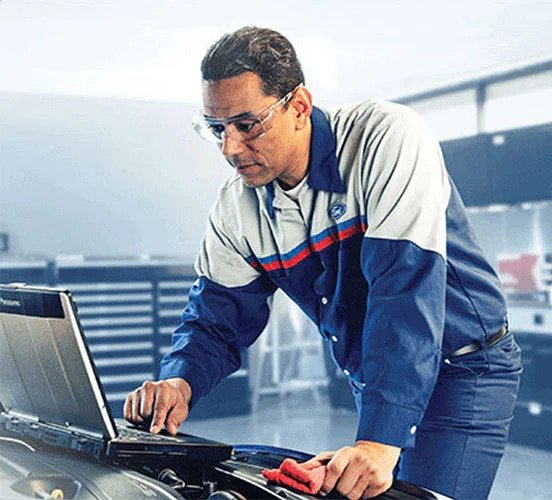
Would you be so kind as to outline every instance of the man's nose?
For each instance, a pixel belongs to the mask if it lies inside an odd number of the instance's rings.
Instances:
[[[224,134],[223,139],[221,146],[221,151],[224,156],[228,158],[236,155],[244,151],[245,147],[242,141],[233,138],[231,134]]]

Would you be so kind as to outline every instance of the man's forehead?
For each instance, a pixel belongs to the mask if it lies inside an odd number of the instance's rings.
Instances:
[[[203,107],[205,115],[221,118],[226,118],[246,114],[250,114],[254,113],[264,106],[270,97],[265,95],[262,89],[262,83],[259,77],[252,73],[248,72],[238,76],[220,80],[202,81],[203,97]]]

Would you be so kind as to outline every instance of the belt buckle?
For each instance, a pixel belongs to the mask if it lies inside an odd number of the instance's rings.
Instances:
[[[508,325],[504,325],[497,333],[487,339],[486,344],[487,342],[488,349],[492,347],[496,344],[509,333]]]

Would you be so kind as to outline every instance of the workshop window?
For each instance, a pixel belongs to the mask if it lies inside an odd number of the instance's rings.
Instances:
[[[470,136],[477,134],[477,120],[476,93],[474,89],[456,92],[436,97],[429,98],[410,103],[408,105],[422,115],[437,136],[440,141],[444,140]]]
[[[487,97],[485,105],[485,112],[484,127],[486,132],[516,128],[539,124],[552,122],[552,71],[547,71],[528,76],[490,85],[486,88]]]

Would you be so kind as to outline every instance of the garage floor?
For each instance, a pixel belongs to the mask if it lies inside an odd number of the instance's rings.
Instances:
[[[258,411],[250,415],[236,417],[199,420],[190,420],[183,425],[182,431],[231,443],[250,444],[266,444],[315,453],[326,450],[333,450],[350,443],[356,432],[356,413],[348,410],[336,410],[331,408],[326,398],[322,397],[322,402],[316,404],[310,391],[305,393],[289,395],[282,399],[274,397],[266,397],[261,400]],[[533,500],[552,499],[552,453],[516,445],[509,445],[503,460],[490,499],[495,500],[516,499]]]

